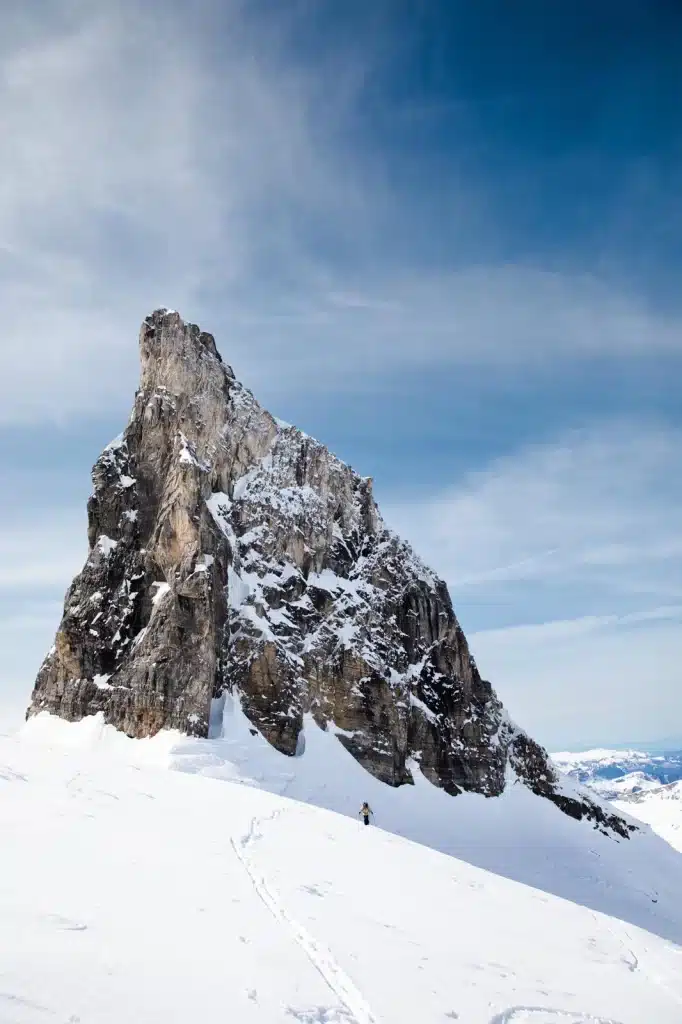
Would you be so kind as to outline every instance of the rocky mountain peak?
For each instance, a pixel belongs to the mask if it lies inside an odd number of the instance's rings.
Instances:
[[[141,386],[144,390],[156,386],[164,387],[178,395],[185,391],[191,392],[199,388],[220,387],[225,376],[235,378],[232,369],[224,364],[211,334],[201,331],[197,325],[184,322],[176,311],[160,308],[146,318],[140,329],[139,340],[142,373]]]
[[[200,736],[208,735],[211,701],[227,691],[237,695],[252,724],[280,751],[295,756],[305,714],[330,731],[368,771],[393,787],[412,782],[415,770],[454,796],[466,789],[492,797],[500,794],[511,777],[575,817],[590,817],[598,827],[626,835],[631,827],[588,798],[567,793],[545,751],[512,722],[489,683],[481,678],[451,605],[446,585],[383,522],[373,496],[371,479],[358,476],[317,441],[270,416],[222,361],[212,336],[162,308],[145,319],[140,332],[141,380],[128,426],[103,452],[93,470],[94,490],[88,505],[89,551],[86,564],[69,589],[56,641],[39,671],[28,714],[45,711],[73,720],[97,713],[132,737],[150,736],[165,727]]]

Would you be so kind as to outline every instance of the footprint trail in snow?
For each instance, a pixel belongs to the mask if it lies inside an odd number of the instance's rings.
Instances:
[[[329,951],[322,945],[299,923],[287,913],[276,893],[254,866],[248,854],[249,848],[263,835],[259,830],[261,819],[253,818],[248,833],[237,840],[230,839],[235,853],[248,875],[258,896],[275,919],[286,928],[343,1006],[345,1012],[342,1017],[334,1011],[326,1010],[334,1016],[321,1016],[319,1009],[314,1017],[298,1014],[301,1020],[329,1021],[342,1020],[352,1024],[380,1024],[363,996]],[[280,813],[275,811],[270,820]]]

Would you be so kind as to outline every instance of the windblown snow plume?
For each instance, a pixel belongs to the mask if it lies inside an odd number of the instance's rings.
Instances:
[[[172,727],[195,736],[208,736],[211,700],[226,691],[238,692],[251,725],[284,754],[300,754],[303,717],[309,711],[375,777],[395,787],[413,781],[409,765],[417,763],[428,780],[454,795],[466,789],[493,797],[502,793],[507,779],[517,779],[574,817],[590,817],[597,827],[627,836],[633,827],[560,780],[545,751],[512,723],[489,683],[481,679],[453,610],[446,587],[383,522],[372,495],[371,479],[361,478],[314,439],[270,416],[218,355],[213,337],[166,309],[147,317],[140,332],[142,380],[127,429],[101,455],[93,470],[94,492],[89,502],[89,555],[85,566],[70,588],[57,638],[39,673],[28,714],[47,711],[73,721],[101,711],[107,721],[134,738]]]

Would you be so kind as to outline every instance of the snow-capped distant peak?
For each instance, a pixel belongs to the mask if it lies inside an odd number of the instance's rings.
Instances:
[[[596,748],[581,752],[557,752],[550,755],[557,764],[569,766],[578,766],[586,764],[597,764],[601,765],[618,764],[625,762],[644,763],[652,758],[648,753],[636,750],[599,748]]]
[[[612,801],[613,806],[648,824],[676,848],[682,850],[682,751],[671,751],[664,754],[656,754],[635,750],[607,750],[598,749],[580,753],[565,752],[551,756],[561,772],[580,782],[604,800]]]

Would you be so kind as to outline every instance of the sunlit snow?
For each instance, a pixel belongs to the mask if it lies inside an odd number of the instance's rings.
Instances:
[[[682,904],[653,907],[646,932],[632,921],[636,906],[645,925],[644,901],[622,901],[622,921],[598,911],[589,893],[602,890],[613,864],[601,851],[622,847],[563,817],[551,804],[529,795],[497,800],[448,798],[423,781],[393,792],[356,767],[336,737],[308,724],[303,755],[284,759],[257,737],[247,758],[250,735],[237,705],[214,709],[215,740],[201,742],[165,733],[152,740],[130,740],[93,718],[74,726],[42,715],[32,720],[21,738],[0,737],[0,811],[4,841],[0,850],[0,1020],[14,1024],[105,1024],[228,1020],[248,1024],[446,1024],[679,1024],[682,1005],[682,949],[666,931],[682,936]],[[580,842],[593,873],[573,876],[575,902],[558,898],[541,885],[531,889],[476,864],[475,859],[531,862],[549,879],[555,871],[542,864],[557,857],[572,827],[573,838],[562,859],[576,867]],[[426,829],[468,855],[453,858],[360,822],[356,815],[362,799],[370,799],[378,824],[393,827],[401,814],[406,831]],[[294,795],[340,801],[353,819],[263,791],[276,785]],[[528,843],[532,807],[541,808],[535,843]],[[623,897],[620,879],[611,873],[614,908]],[[544,813],[556,816],[551,832],[541,825]],[[507,829],[512,814],[519,820],[516,836]],[[634,873],[629,886],[649,884]],[[172,763],[184,772],[162,770]]]
[[[50,1021],[97,1024],[231,1020],[245,1024],[446,1024],[680,1024],[682,1009],[682,858],[651,833],[618,843],[571,819],[518,784],[494,800],[471,794],[452,799],[416,774],[416,785],[393,790],[370,777],[346,752],[338,738],[308,720],[298,758],[283,757],[251,730],[236,701],[214,704],[211,741],[163,733],[151,740],[129,740],[94,717],[74,725],[42,714],[28,722],[19,738],[0,737],[0,821],[5,841],[0,848],[0,1021],[20,1024]],[[364,798],[374,809],[376,825],[365,829],[357,815]]]

